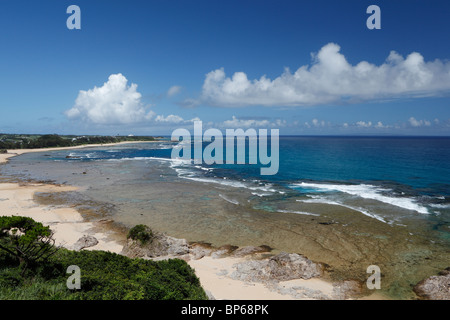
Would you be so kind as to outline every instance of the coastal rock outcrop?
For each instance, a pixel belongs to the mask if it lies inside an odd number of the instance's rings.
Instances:
[[[195,243],[190,246],[189,252],[194,260],[197,260],[202,258],[206,256],[210,256],[215,250],[214,249],[210,244],[199,243]]]
[[[278,281],[283,281],[297,279],[308,279],[320,276],[323,271],[323,267],[301,255],[294,253],[289,254],[283,252],[268,259],[256,260],[251,260],[238,263],[234,265],[235,271],[231,274],[231,278],[243,281],[257,282]]]
[[[155,234],[152,239],[152,240],[147,243],[143,244],[138,240],[128,239],[127,242],[123,248],[122,253],[123,254],[131,258],[141,257],[142,258],[175,257],[173,256],[180,257],[189,253],[189,247],[187,241],[184,239],[180,239],[172,237],[162,234]]]
[[[72,249],[76,251],[82,250],[82,249],[94,246],[98,244],[98,240],[94,237],[89,235],[85,235],[79,239],[73,246]]]
[[[419,297],[423,299],[434,300],[450,300],[450,266],[436,276],[432,276],[420,282],[414,287],[414,291]]]

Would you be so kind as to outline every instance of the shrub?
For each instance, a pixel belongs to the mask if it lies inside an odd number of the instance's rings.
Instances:
[[[129,230],[127,237],[129,239],[136,240],[134,241],[140,240],[141,244],[145,244],[152,241],[154,236],[154,235],[152,231],[148,226],[141,224],[139,224]]]
[[[45,259],[39,259],[22,272],[17,266],[17,255],[12,246],[0,251],[0,300],[12,299],[41,300],[53,299],[58,300],[177,300],[186,299],[191,300],[208,299],[194,271],[185,261],[178,259],[173,259],[165,261],[155,261],[140,259],[132,259],[125,256],[109,252],[84,250],[80,251],[73,251],[61,248],[54,252]],[[19,244],[19,239],[28,239],[30,244],[34,244],[42,235],[46,237],[51,236],[51,229],[29,218],[21,217],[0,217],[1,245],[5,246],[5,240],[10,237]],[[69,290],[65,284],[70,275],[66,273],[67,268],[72,265],[79,266],[81,273],[81,290]],[[153,234],[150,230],[141,226],[136,226],[131,234],[136,239],[152,239]]]
[[[84,250],[79,252],[62,249],[50,259],[61,266],[64,271],[70,265],[77,265],[81,271],[81,289],[73,292],[71,299],[95,300],[146,300],[191,299],[206,299],[206,296],[193,270],[185,261],[177,259],[156,262],[139,258],[135,259],[109,252]],[[68,276],[64,275],[64,282]]]
[[[30,218],[18,216],[2,216],[0,219],[0,249],[11,255],[12,257],[17,259],[24,271],[31,264],[35,263],[40,260],[44,260],[56,252],[57,249],[54,244],[53,234],[49,227],[46,227]]]

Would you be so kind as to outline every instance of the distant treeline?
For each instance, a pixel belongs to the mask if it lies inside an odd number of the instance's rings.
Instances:
[[[22,135],[0,134],[0,150],[5,149],[26,149],[39,148],[62,147],[78,146],[88,144],[99,144],[114,143],[128,141],[154,141],[155,137],[143,136],[62,136],[54,134],[46,135]]]

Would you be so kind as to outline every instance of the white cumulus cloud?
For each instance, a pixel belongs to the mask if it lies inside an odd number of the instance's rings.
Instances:
[[[206,75],[204,82],[200,101],[207,104],[227,107],[250,106],[258,105],[265,106],[306,106],[330,103],[349,103],[353,102],[403,97],[433,96],[450,91],[450,62],[444,62],[437,60],[426,62],[421,54],[416,52],[411,53],[405,58],[393,51],[389,55],[384,63],[378,66],[364,60],[352,66],[340,52],[340,45],[329,43],[320,49],[318,53],[313,55],[313,63],[301,67],[293,73],[288,68],[278,77],[272,80],[264,76],[258,79],[249,80],[245,72],[237,72],[228,78],[223,68],[212,71]]]
[[[157,115],[155,119],[156,122],[176,123],[180,123],[184,121],[185,120],[181,117],[177,115],[169,115],[166,117],[165,117],[161,115]]]
[[[165,116],[161,115],[157,115],[154,119],[154,122],[158,124],[190,124],[194,122],[195,121],[201,121],[200,118],[196,117],[192,119],[188,120],[183,119],[181,116],[170,114],[172,115]]]
[[[70,118],[78,118],[96,124],[132,124],[150,120],[156,114],[152,111],[148,111],[141,101],[141,95],[137,90],[137,85],[133,83],[129,86],[126,77],[119,73],[110,75],[107,82],[100,87],[95,87],[86,91],[80,90],[73,107],[66,111],[66,116]]]
[[[370,121],[366,122],[362,121],[358,121],[356,124],[358,127],[367,128],[372,126],[372,122]]]
[[[429,126],[431,125],[431,122],[426,120],[417,120],[413,117],[410,117],[408,121],[409,121],[410,125],[414,127]]]

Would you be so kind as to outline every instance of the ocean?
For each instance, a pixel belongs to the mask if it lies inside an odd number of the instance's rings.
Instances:
[[[171,159],[172,146],[176,145],[168,140],[156,142],[25,154],[14,158],[0,168],[1,175],[13,179],[52,182],[79,186],[81,191],[59,195],[36,195],[37,200],[71,203],[78,206],[91,219],[109,218],[127,228],[142,222],[159,231],[191,241],[210,243],[214,245],[268,245],[276,252],[283,251],[303,254],[312,260],[326,264],[328,273],[333,280],[357,279],[363,282],[368,276],[366,270],[369,265],[378,265],[382,273],[382,292],[394,298],[413,298],[411,287],[424,278],[437,273],[450,265],[450,138],[438,137],[313,137],[281,136],[279,144],[279,172],[275,175],[260,176],[260,165],[239,164],[195,164],[191,161]]]

